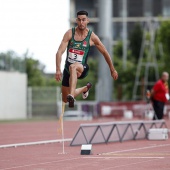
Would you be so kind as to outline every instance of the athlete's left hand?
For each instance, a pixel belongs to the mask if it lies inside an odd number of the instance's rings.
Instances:
[[[57,70],[55,77],[55,78],[58,82],[61,81],[62,77],[62,73],[61,70]]]
[[[118,79],[118,74],[116,70],[112,71],[111,70],[111,75],[115,81],[116,80]]]

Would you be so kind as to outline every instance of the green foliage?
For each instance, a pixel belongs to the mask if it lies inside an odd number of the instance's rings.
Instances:
[[[51,75],[46,76],[45,80],[46,84],[45,82],[46,86],[61,86],[61,82],[56,82],[55,75],[53,74]]]
[[[158,42],[160,46],[161,44],[163,48],[163,52],[161,57],[160,55],[160,61],[159,59],[160,64],[159,71],[160,75],[163,71],[168,71],[166,72],[170,73],[169,58],[170,60],[170,21],[165,21],[161,22],[161,24],[157,34],[157,38],[156,41],[158,45]],[[157,45],[157,51],[159,51],[158,48],[159,46]],[[170,79],[169,82],[170,84]]]
[[[123,49],[122,51],[123,46],[122,41],[119,41],[114,49],[114,59],[115,61],[114,62],[118,61],[117,62],[119,61],[116,59],[121,58],[122,58],[123,54]],[[115,59],[115,57],[116,57],[116,58]]]
[[[45,66],[44,66],[37,60],[35,60],[31,58],[27,58],[25,59],[26,65],[26,71],[28,78],[28,86],[44,86],[45,84],[45,80],[43,75]]]
[[[134,29],[134,30],[131,31],[129,38],[129,43],[130,41],[129,47],[131,51],[131,57],[129,58],[133,59],[133,60],[136,64],[138,61],[139,56],[141,47],[143,32],[141,26],[138,24],[137,23]]]
[[[23,59],[20,59],[22,58],[18,56],[16,52],[15,54],[15,52],[11,50],[5,53],[0,53],[0,70],[9,71],[17,71],[24,72],[25,70],[25,63]]]
[[[141,44],[142,40],[143,32],[139,24],[135,26],[135,29],[130,33],[129,40],[129,47],[127,59],[127,69],[125,70],[122,69],[122,44],[120,41],[118,44],[115,48],[114,51],[114,63],[119,73],[119,79],[115,82],[116,96],[115,98],[119,100],[127,100],[131,99],[135,78],[137,67],[138,59],[140,52]],[[155,49],[156,57],[158,61],[159,68],[159,72],[160,76],[163,71],[166,71],[170,73],[169,61],[170,55],[170,50],[169,46],[170,42],[170,21],[166,21],[162,22],[159,29],[156,33],[155,45]],[[148,79],[153,82],[156,81],[155,72],[154,68],[150,68],[149,70]],[[149,49],[145,49],[144,54],[144,60],[145,62],[147,58],[146,58],[149,54]],[[141,75],[140,79],[142,80],[145,73],[145,69],[143,66],[141,70]],[[151,36],[149,32],[148,33],[145,38],[149,41],[150,41]],[[161,50],[161,45],[163,48],[162,52]],[[149,61],[152,62],[154,61]]]
[[[5,53],[0,53],[0,70],[11,71],[15,71],[26,72],[28,77],[28,86],[56,86],[56,82],[53,75],[50,76],[46,75],[44,71],[45,67],[39,60],[36,60],[32,58],[32,55],[29,55],[28,50],[23,56],[19,56],[16,52],[12,51],[8,51]]]
[[[117,71],[118,71],[119,77],[114,83],[114,87],[115,99],[120,100],[130,100],[132,96],[132,90],[133,88],[136,71],[136,66],[133,61],[134,60],[129,60],[131,53],[130,49],[128,52],[127,61],[127,69],[125,70],[124,71],[123,66],[122,57],[123,53],[122,48],[123,50],[122,43],[123,42],[118,42],[114,49],[114,65]]]
[[[55,86],[61,86],[61,82],[56,82],[54,74],[45,74],[45,66],[38,60],[32,58],[32,55],[29,54],[28,51],[21,57],[20,57],[13,51],[9,51],[5,53],[0,53],[0,70],[15,71],[13,70],[17,71],[19,66],[16,64],[13,63],[17,63],[19,60],[25,68],[24,70],[27,74],[28,80],[28,86],[36,87]],[[95,84],[97,81],[97,62],[94,58],[90,58],[88,61],[88,64],[90,68],[89,71],[88,76],[84,79],[78,80],[77,88],[78,87],[86,86],[87,82],[91,82],[93,84],[93,88],[90,91],[91,95],[89,96],[88,100],[94,100],[95,98]],[[82,101],[82,97],[80,95],[78,98],[79,101],[81,99]]]
[[[160,27],[158,35],[159,37],[159,41],[162,42],[164,51],[166,54],[170,54],[170,47],[169,49],[170,43],[170,21],[166,21],[162,22]]]

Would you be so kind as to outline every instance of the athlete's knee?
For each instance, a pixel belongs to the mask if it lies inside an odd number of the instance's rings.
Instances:
[[[75,64],[71,64],[69,67],[69,70],[70,72],[74,70],[77,70],[77,66]]]

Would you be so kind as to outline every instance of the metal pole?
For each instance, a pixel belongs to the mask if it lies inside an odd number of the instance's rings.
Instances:
[[[126,70],[127,66],[127,0],[122,0],[123,4],[122,2],[123,9],[122,7],[123,11],[122,9],[123,24],[123,69]]]
[[[32,118],[32,87],[28,87],[27,90],[27,97],[28,95],[27,100],[27,118]]]
[[[61,128],[60,126],[61,131],[62,141],[62,153],[58,153],[61,154],[67,154],[65,153],[64,140],[65,142],[64,135],[64,125],[63,118],[65,110],[65,102],[63,102],[62,97],[62,92],[61,95],[61,105],[62,111],[59,119],[60,123]]]
[[[106,1],[102,0],[98,0],[99,6],[99,17],[98,34],[102,42],[105,46],[111,57],[112,57],[113,50],[112,49],[112,38],[113,38],[112,34],[113,30],[112,23],[112,12],[113,14],[112,7],[112,0],[108,0]],[[111,76],[110,75],[110,70],[105,60],[104,59],[103,55],[99,53],[99,66],[98,71],[99,75],[98,79],[98,83],[96,87],[97,88],[96,99],[98,101],[111,101],[112,99],[113,91],[113,80]]]

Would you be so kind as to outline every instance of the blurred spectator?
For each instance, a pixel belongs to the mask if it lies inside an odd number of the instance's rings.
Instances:
[[[165,104],[169,99],[170,98],[169,95],[169,91],[168,84],[169,74],[167,72],[163,72],[160,80],[157,81],[153,87],[151,91],[151,98],[153,103],[153,107],[155,112],[153,119],[154,120],[159,119],[163,119],[163,113]]]

